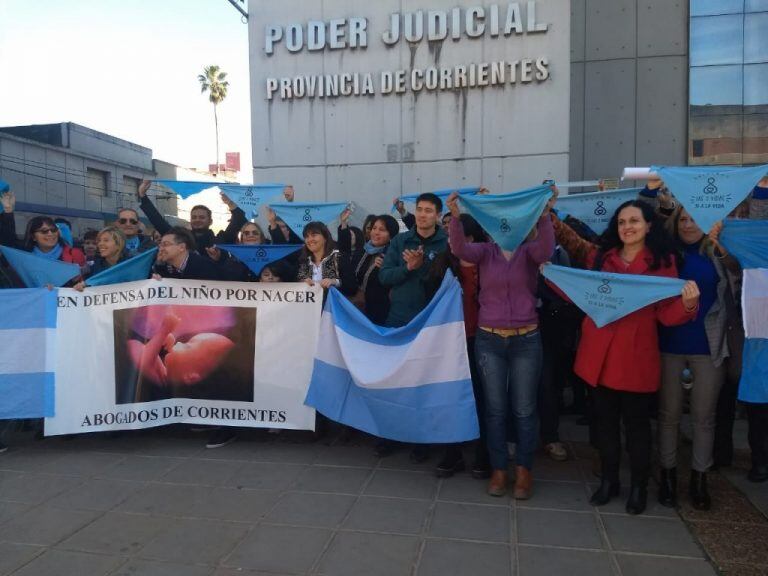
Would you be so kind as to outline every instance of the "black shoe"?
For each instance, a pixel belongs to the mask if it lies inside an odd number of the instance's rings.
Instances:
[[[222,447],[236,440],[237,434],[230,428],[224,427],[213,431],[209,437],[206,448],[213,449]]]
[[[580,426],[587,426],[590,424],[590,420],[588,416],[586,415],[582,415],[584,416],[580,416],[576,421],[576,424]]]
[[[759,483],[764,482],[768,480],[768,465],[756,466],[758,465],[753,465],[753,466],[748,473],[747,477],[750,482]]]
[[[395,451],[395,444],[387,440],[381,439],[374,445],[374,455],[381,458],[389,456]]]
[[[612,497],[618,496],[620,492],[620,485],[618,481],[612,482],[605,480],[602,481],[600,487],[592,495],[590,499],[590,504],[594,506],[601,506],[606,504],[610,501]]]
[[[492,470],[488,459],[487,454],[478,453],[476,455],[474,463],[471,470],[471,476],[475,479],[485,479],[490,478]]]
[[[707,488],[706,473],[693,470],[692,469],[689,487],[689,492],[692,504],[695,509],[705,511],[710,510],[711,506],[711,499]]]
[[[647,504],[647,483],[635,483],[633,482],[630,489],[630,493],[625,508],[627,513],[631,515],[637,515],[641,514],[645,511]]]
[[[0,453],[6,452],[8,450],[8,446],[1,442],[0,443]]]
[[[447,478],[453,476],[454,473],[464,471],[466,467],[461,450],[454,447],[446,450],[445,454],[435,469],[436,476],[440,478]]]
[[[429,445],[415,445],[412,449],[409,457],[412,463],[422,463],[429,458]]]
[[[666,507],[675,507],[677,504],[677,483],[676,468],[666,469],[662,468],[661,470],[659,486],[658,499],[659,503]]]

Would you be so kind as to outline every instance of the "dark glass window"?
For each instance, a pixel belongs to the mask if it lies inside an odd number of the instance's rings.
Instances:
[[[768,162],[768,0],[690,0],[690,12],[689,139],[689,164],[751,164]]]

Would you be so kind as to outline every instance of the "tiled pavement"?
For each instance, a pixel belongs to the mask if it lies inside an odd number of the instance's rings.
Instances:
[[[115,439],[106,435],[34,441],[16,433],[12,449],[0,456],[0,575],[28,576],[149,575],[215,576],[302,574],[347,575],[585,575],[711,575],[717,573],[679,515],[652,502],[643,517],[627,517],[621,500],[599,510],[587,504],[594,480],[585,450],[574,443],[573,459],[560,464],[539,457],[535,471],[535,496],[526,502],[486,497],[483,484],[464,473],[449,479],[437,479],[432,472],[437,454],[425,465],[410,464],[406,449],[384,460],[373,457],[369,440],[357,437],[347,443],[311,443],[299,432],[273,436],[260,431],[218,450],[204,449],[205,436],[167,429],[126,433]]]

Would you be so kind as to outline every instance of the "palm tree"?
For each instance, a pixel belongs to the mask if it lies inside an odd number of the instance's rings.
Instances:
[[[216,170],[218,173],[219,161],[219,139],[218,128],[217,105],[223,101],[226,97],[229,83],[226,80],[227,73],[220,70],[218,65],[213,65],[204,67],[204,74],[198,75],[198,79],[201,85],[201,94],[209,91],[209,101],[213,104],[214,112],[216,136]]]

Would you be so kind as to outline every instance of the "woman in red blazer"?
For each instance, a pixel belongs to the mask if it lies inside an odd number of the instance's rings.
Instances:
[[[603,505],[619,493],[620,435],[620,420],[624,421],[626,440],[631,466],[631,487],[626,509],[629,514],[640,514],[645,510],[647,499],[647,485],[650,474],[651,446],[650,410],[653,397],[660,385],[660,356],[657,331],[659,322],[667,326],[684,324],[694,318],[698,307],[699,292],[695,282],[687,282],[680,297],[668,299],[642,308],[599,329],[588,316],[584,318],[574,371],[594,388],[595,431],[602,464],[602,479],[600,488],[594,493],[590,501],[593,505]],[[597,245],[585,241],[566,225],[555,218],[554,226],[558,242],[574,260],[588,269],[609,272],[677,277],[676,259],[672,247],[650,205],[634,200],[622,204],[617,210]]]

